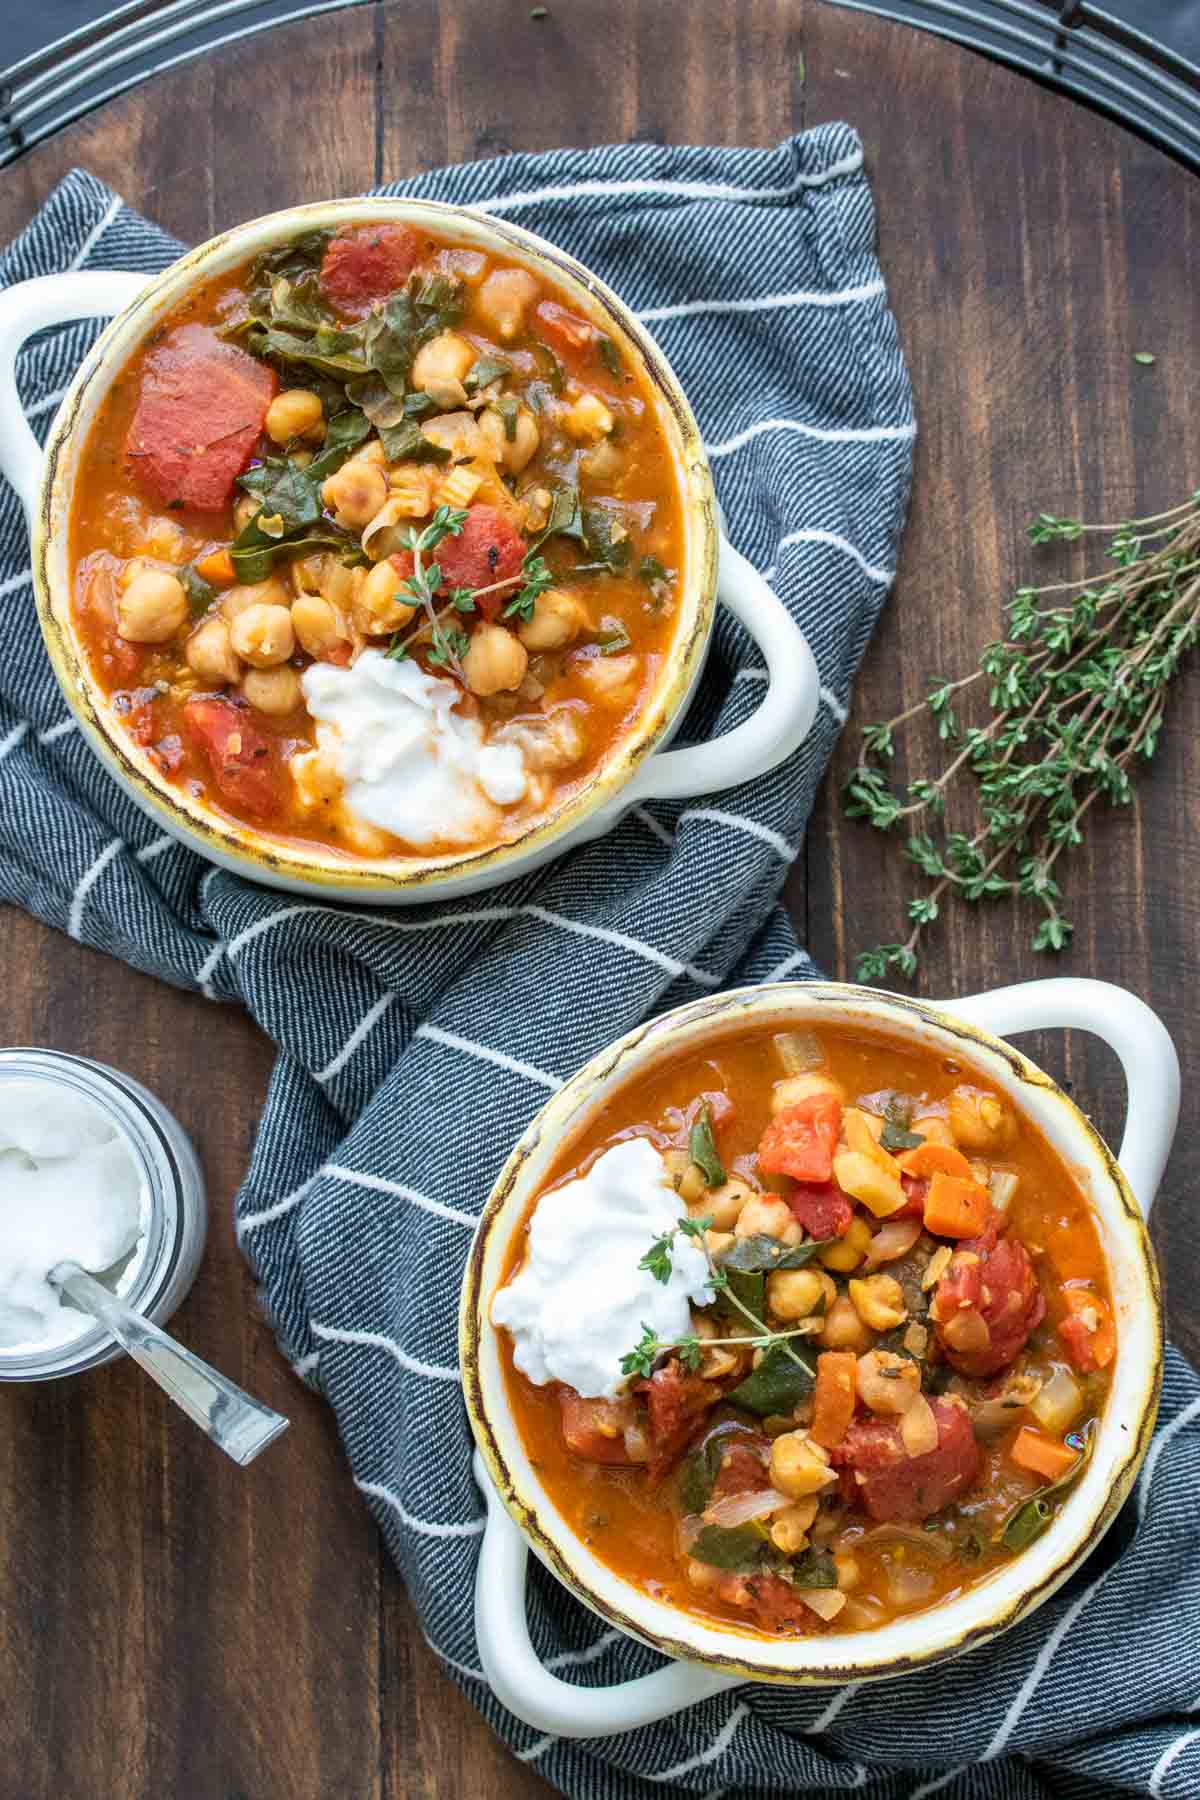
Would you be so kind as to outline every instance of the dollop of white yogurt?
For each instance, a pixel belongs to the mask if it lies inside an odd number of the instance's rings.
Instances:
[[[128,1260],[144,1233],[148,1201],[133,1150],[98,1106],[50,1081],[2,1080],[0,1085],[0,1350],[32,1349],[66,1342],[90,1328],[92,1320],[67,1303],[48,1279],[51,1270],[68,1259],[99,1276]]]
[[[521,748],[515,743],[486,745],[480,721],[458,710],[463,691],[453,682],[430,675],[411,659],[395,661],[369,648],[347,669],[316,661],[300,677],[307,708],[315,722],[318,749],[332,760],[345,786],[345,804],[364,820],[419,847],[443,841],[466,845],[494,835],[499,822],[498,808],[513,805],[526,796],[527,776]]]
[[[587,1174],[541,1196],[530,1222],[526,1261],[514,1279],[493,1296],[491,1320],[512,1333],[515,1366],[538,1386],[560,1380],[585,1397],[615,1398],[625,1383],[620,1360],[637,1344],[646,1325],[664,1342],[691,1334],[690,1304],[705,1305],[713,1299],[706,1257],[690,1238],[677,1232],[671,1248],[670,1280],[663,1284],[638,1265],[656,1238],[674,1229],[685,1208],[671,1185],[662,1156],[647,1139],[636,1138],[621,1142],[597,1158]]]

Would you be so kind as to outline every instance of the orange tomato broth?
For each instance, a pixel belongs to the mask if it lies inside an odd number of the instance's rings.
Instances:
[[[583,728],[583,752],[571,766],[545,778],[540,791],[504,811],[495,842],[511,841],[583,788],[629,734],[656,687],[675,635],[679,597],[686,581],[684,520],[679,476],[650,378],[629,345],[620,343],[616,369],[599,327],[587,323],[590,338],[580,348],[558,336],[551,345],[566,387],[562,400],[541,392],[542,443],[527,468],[506,481],[517,521],[530,491],[572,469],[581,502],[609,501],[631,525],[629,562],[616,573],[571,574],[586,553],[564,537],[551,537],[540,550],[558,586],[580,595],[589,626],[567,649],[530,658],[544,692],[535,702],[508,692],[464,701],[488,725],[569,707]],[[218,786],[211,760],[187,729],[184,706],[195,694],[233,694],[190,670],[185,652],[196,614],[169,643],[137,645],[120,636],[115,617],[123,570],[131,558],[147,559],[152,568],[179,569],[229,545],[237,534],[232,503],[218,512],[200,512],[180,502],[161,503],[144,492],[127,459],[126,441],[142,389],[147,358],[179,326],[199,324],[219,329],[245,313],[251,261],[232,272],[197,286],[151,334],[120,372],[90,430],[73,496],[70,530],[74,624],[96,684],[115,701],[129,736],[145,747],[163,774],[227,821],[249,823],[286,843],[310,842],[347,857],[457,854],[489,847],[486,842],[409,845],[383,832],[299,803],[283,775],[266,817],[254,814]],[[457,246],[452,238],[421,233],[417,271],[464,275],[465,314],[454,328],[483,356],[500,356],[513,366],[506,391],[523,399],[550,367],[543,350],[551,335],[535,311],[546,300],[583,318],[572,297],[539,268],[525,332],[502,343],[480,317],[480,282],[494,271],[526,267],[519,259]],[[279,769],[314,744],[312,723],[302,702],[282,717],[246,709]],[[571,441],[562,424],[562,410],[578,393],[596,394],[617,419],[614,435],[591,444]],[[630,679],[613,697],[600,696],[588,678],[599,642],[616,642],[627,632]],[[602,473],[588,473],[588,452],[612,444]],[[643,558],[654,558],[669,574],[665,583],[639,573]],[[280,374],[279,391],[306,383],[303,374],[288,366]],[[253,456],[283,453],[263,434]],[[298,647],[289,664],[300,672],[313,660]],[[365,641],[386,649],[387,633]]]
[[[676,1470],[652,1493],[643,1470],[585,1462],[564,1445],[557,1383],[538,1388],[514,1366],[511,1338],[501,1330],[501,1359],[514,1416],[536,1475],[571,1528],[614,1573],[667,1604],[757,1636],[780,1634],[754,1630],[744,1610],[692,1585],[677,1545]],[[863,1544],[872,1521],[859,1514],[831,1543],[856,1555],[862,1574],[841,1617],[827,1625],[811,1614],[805,1633],[871,1628],[952,1598],[1019,1555],[992,1540],[1012,1510],[1043,1484],[1012,1461],[1009,1453],[1021,1425],[1036,1423],[1024,1408],[984,1450],[978,1480],[957,1506],[908,1532],[921,1539],[935,1521],[952,1551],[941,1563],[910,1542]],[[777,1028],[720,1035],[702,1048],[672,1057],[612,1096],[581,1135],[564,1144],[540,1192],[584,1173],[599,1154],[621,1138],[655,1132],[658,1146],[686,1144],[678,1116],[700,1092],[725,1092],[736,1114],[717,1134],[726,1174],[743,1176],[768,1120],[772,1084],[786,1076],[774,1044]],[[1107,1302],[1110,1297],[1104,1258],[1087,1199],[1061,1159],[1035,1127],[1018,1113],[1018,1140],[989,1164],[1020,1176],[1009,1210],[1013,1230],[1032,1255],[1048,1311],[1014,1366],[1045,1379],[1056,1369],[1072,1367],[1054,1328],[1067,1311],[1061,1283],[1085,1284]],[[825,1068],[844,1084],[848,1101],[889,1089],[919,1098],[915,1114],[944,1114],[949,1093],[960,1082],[999,1096],[1000,1090],[965,1060],[946,1058],[868,1030],[804,1024],[825,1052]],[[1082,1376],[1073,1370],[1086,1402],[1071,1430],[1085,1429],[1102,1411],[1109,1371]],[[524,1260],[526,1235],[539,1193],[513,1239],[499,1286],[514,1278]],[[892,1584],[904,1567],[915,1570],[925,1591],[912,1604],[897,1605]],[[763,1421],[721,1404],[699,1422],[692,1444],[716,1421],[738,1419],[760,1429]]]

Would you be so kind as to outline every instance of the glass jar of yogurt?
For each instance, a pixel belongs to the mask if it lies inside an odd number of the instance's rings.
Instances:
[[[78,1261],[141,1313],[161,1325],[170,1318],[193,1284],[206,1239],[207,1211],[201,1167],[188,1137],[168,1110],[138,1081],[98,1062],[50,1049],[0,1049],[0,1381],[29,1381],[64,1377],[112,1360],[121,1349],[100,1324],[48,1290],[37,1274],[45,1254]]]

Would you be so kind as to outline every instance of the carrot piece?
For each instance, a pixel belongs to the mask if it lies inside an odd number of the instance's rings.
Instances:
[[[985,1230],[991,1209],[988,1189],[972,1179],[966,1179],[937,1170],[931,1176],[924,1204],[924,1224],[926,1229],[935,1235],[953,1238],[969,1238],[979,1236]]]
[[[1088,1288],[1065,1287],[1062,1295],[1069,1312],[1057,1328],[1075,1368],[1084,1373],[1093,1372],[1108,1366],[1115,1354],[1116,1344],[1115,1327],[1110,1309],[1101,1297]]]
[[[810,1434],[816,1443],[831,1450],[842,1442],[855,1410],[857,1358],[854,1352],[826,1351],[818,1355],[814,1397],[814,1410]]]
[[[1012,1461],[1022,1468],[1049,1481],[1056,1481],[1077,1463],[1079,1453],[1068,1445],[1030,1426],[1022,1426],[1008,1451]]]
[[[904,1152],[896,1159],[904,1173],[920,1178],[929,1177],[937,1173],[953,1176],[966,1180],[974,1179],[969,1161],[958,1148],[937,1142],[927,1141],[921,1145]]]
[[[225,548],[220,548],[197,560],[195,564],[196,572],[208,583],[230,585],[236,581],[236,573],[230,552]]]

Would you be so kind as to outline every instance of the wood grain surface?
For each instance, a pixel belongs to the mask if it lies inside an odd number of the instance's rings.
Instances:
[[[1021,527],[1039,507],[1113,519],[1174,503],[1198,481],[1200,417],[1190,403],[1200,189],[1184,171],[1122,131],[1014,74],[929,37],[804,0],[550,0],[550,17],[535,23],[524,0],[402,0],[284,27],[159,77],[25,156],[0,184],[0,242],[24,224],[69,167],[85,166],[189,242],[261,211],[368,187],[449,160],[625,138],[767,144],[805,125],[846,118],[861,131],[876,195],[883,262],[915,385],[920,424],[911,517],[895,590],[861,673],[854,720],[893,711],[933,673],[961,673],[999,627],[1001,597],[1032,569]],[[296,1384],[275,1351],[232,1237],[230,1200],[248,1158],[272,1053],[243,1015],[170,990],[9,912],[0,914],[0,1042],[53,1044],[119,1064],[159,1092],[197,1139],[213,1205],[210,1251],[176,1326],[184,1341],[293,1418],[293,1430],[248,1473],[225,1464],[128,1363],[69,1384],[0,1390],[0,1797],[10,1800],[287,1800],[549,1793],[535,1769],[510,1759],[439,1670],[348,1476],[328,1411]],[[1200,684],[1189,674],[1171,706],[1165,748],[1129,811],[1099,820],[1092,845],[1066,872],[1077,938],[1053,965],[1028,950],[1029,923],[1005,909],[951,919],[924,966],[920,991],[942,997],[1041,973],[1098,974],[1129,985],[1164,1014],[1190,1069],[1199,1031],[1189,994],[1199,891],[1188,862],[1200,775]],[[909,887],[897,853],[839,815],[834,769],[788,891],[802,933],[829,972],[850,974],[854,950],[897,933]],[[1194,1095],[1185,1084],[1183,1127],[1155,1220],[1176,1340],[1197,1355]],[[1033,1047],[1113,1136],[1124,1099],[1109,1055],[1079,1040]]]

